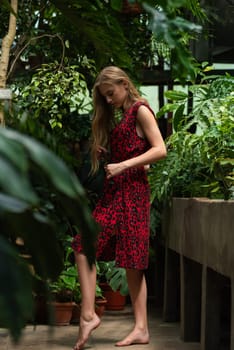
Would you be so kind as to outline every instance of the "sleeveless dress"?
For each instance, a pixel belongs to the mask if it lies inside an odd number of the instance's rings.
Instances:
[[[96,256],[98,260],[108,261],[115,260],[116,266],[135,269],[146,269],[148,265],[149,235],[150,213],[150,191],[146,173],[144,167],[140,167],[128,169],[125,172],[110,179],[105,179],[103,193],[96,206],[93,212],[93,217],[100,226],[101,230],[98,234]],[[123,117],[119,124],[112,130],[110,140],[110,152],[111,156],[110,163],[117,163],[137,156],[145,152],[151,147],[147,140],[138,135],[136,129],[136,117],[138,109],[141,105],[145,105],[153,113],[149,106],[143,102],[138,101],[124,113]],[[73,240],[72,245],[75,252],[82,252],[80,235],[76,235]]]

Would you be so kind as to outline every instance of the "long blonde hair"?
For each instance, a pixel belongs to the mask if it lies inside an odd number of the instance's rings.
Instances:
[[[142,100],[146,102],[140,95],[136,88],[133,84],[128,75],[121,69],[115,66],[108,66],[101,71],[97,77],[93,89],[93,99],[94,113],[92,123],[91,158],[91,172],[94,173],[98,170],[99,166],[99,162],[97,152],[98,145],[109,149],[109,139],[110,133],[113,128],[115,124],[115,112],[112,106],[108,104],[105,98],[101,94],[99,89],[100,85],[105,84],[115,85],[116,84],[121,84],[123,81],[127,83],[128,87],[128,95],[126,101],[129,105],[129,108],[135,101]]]

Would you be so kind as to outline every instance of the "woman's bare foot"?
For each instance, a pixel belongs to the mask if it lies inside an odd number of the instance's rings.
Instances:
[[[92,319],[88,320],[86,320],[82,317],[80,318],[79,333],[78,340],[73,350],[82,350],[89,337],[92,331],[97,328],[100,324],[100,319],[95,313],[94,316]]]
[[[149,342],[149,335],[148,331],[145,331],[134,329],[130,334],[121,341],[118,342],[114,345],[120,347],[127,346],[135,344],[148,344]]]

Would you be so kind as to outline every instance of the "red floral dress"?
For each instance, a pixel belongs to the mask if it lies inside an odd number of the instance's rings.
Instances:
[[[105,179],[103,194],[99,200],[93,212],[94,219],[101,225],[101,230],[98,235],[97,250],[97,260],[115,260],[117,266],[126,268],[141,269],[146,269],[148,265],[149,233],[150,205],[150,191],[146,173],[143,167],[128,169],[123,173],[108,180]],[[122,121],[111,131],[110,145],[111,163],[117,163],[137,156],[147,151],[150,147],[148,141],[137,134],[136,127],[136,117],[139,106],[145,103],[139,101],[133,105],[130,109],[125,112]],[[79,234],[73,238],[72,248],[77,252],[82,252]],[[146,105],[151,111],[150,107]]]

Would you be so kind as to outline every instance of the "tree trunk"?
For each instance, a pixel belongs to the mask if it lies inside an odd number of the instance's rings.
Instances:
[[[10,50],[14,39],[15,38],[16,28],[16,19],[18,4],[18,0],[11,0],[11,4],[12,12],[10,12],[9,23],[8,32],[3,39],[2,42],[1,54],[0,59],[0,89],[6,89],[7,73],[8,67],[10,54]],[[3,110],[4,109],[0,108],[0,123],[4,125],[4,115]]]

